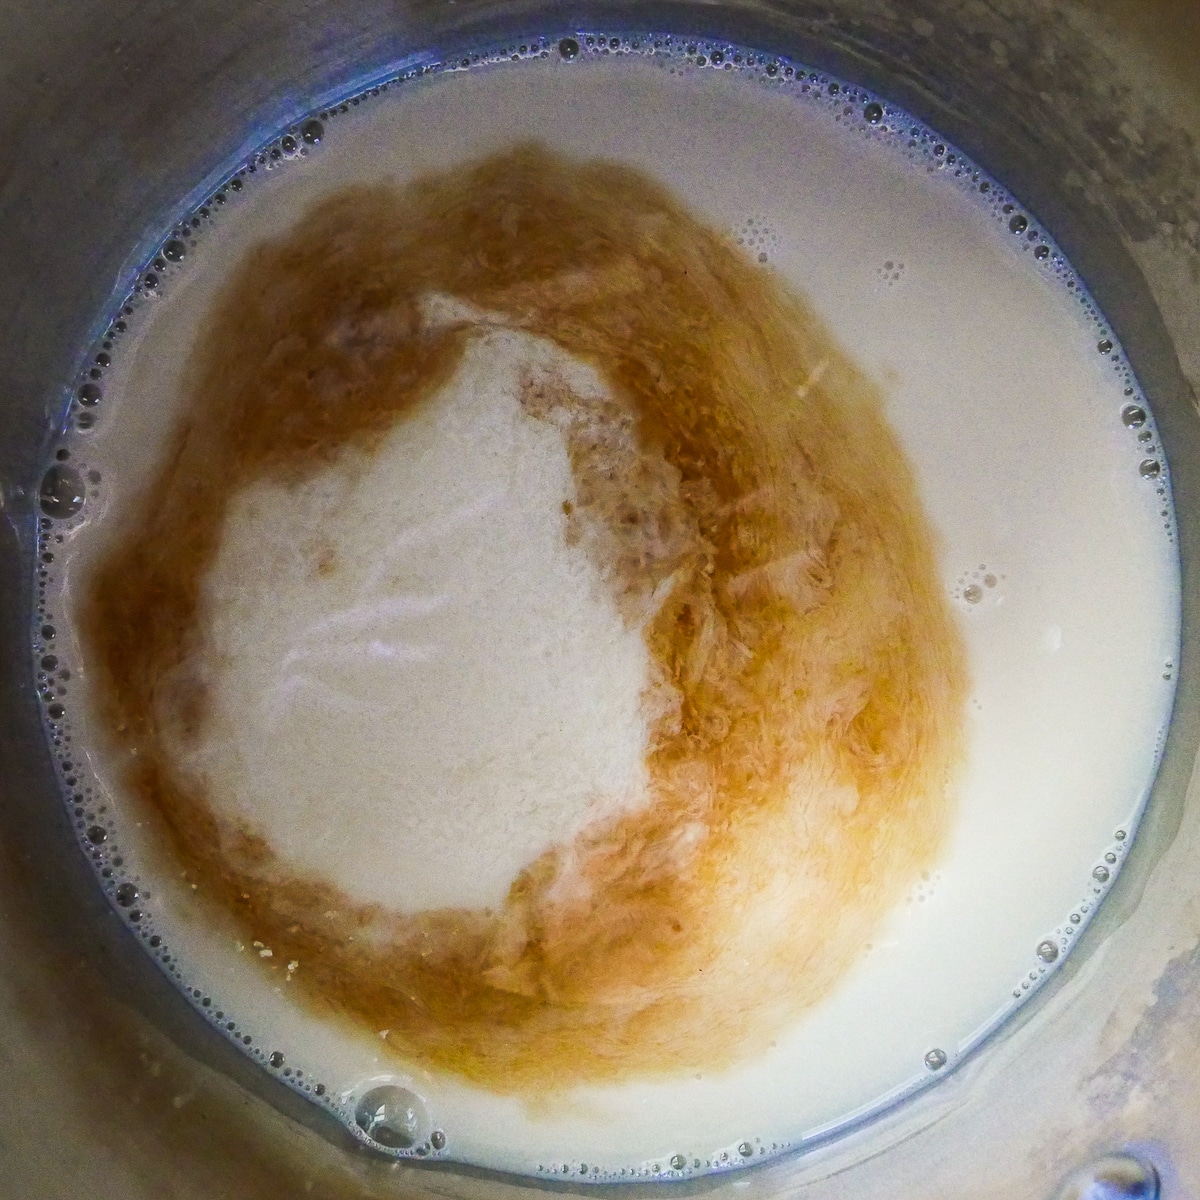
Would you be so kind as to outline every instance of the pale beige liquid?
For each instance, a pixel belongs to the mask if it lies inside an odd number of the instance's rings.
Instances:
[[[149,413],[144,397],[185,393],[167,347],[186,346],[231,265],[265,232],[283,232],[313,199],[344,182],[470,158],[524,133],[522,109],[500,97],[537,90],[537,112],[556,114],[546,134],[569,151],[581,142],[663,177],[702,215],[744,233],[750,211],[774,265],[802,286],[858,360],[880,380],[940,535],[947,594],[975,586],[985,601],[963,606],[978,711],[955,835],[893,918],[831,995],[733,1069],[676,1082],[612,1083],[535,1109],[415,1068],[288,1000],[306,965],[280,948],[274,979],[244,965],[257,948],[194,922],[179,951],[241,1022],[352,1099],[369,1076],[400,1078],[422,1094],[457,1155],[519,1168],[558,1152],[614,1168],[682,1149],[706,1160],[756,1134],[780,1143],[875,1099],[910,1075],[931,1045],[953,1050],[996,1012],[1029,967],[1033,947],[1086,891],[1091,861],[1134,807],[1164,703],[1145,664],[1170,652],[1170,552],[1116,427],[1117,404],[1097,411],[1092,398],[1111,386],[1081,353],[1091,332],[1056,292],[1019,270],[983,222],[875,148],[843,163],[844,137],[822,119],[715,77],[672,81],[644,66],[571,67],[433,83],[322,148],[318,158],[252,193],[154,316],[107,446],[112,504],[137,493],[138,469],[128,456]],[[481,406],[475,349],[421,417],[371,453],[370,488],[335,471],[309,501],[261,494],[257,518],[245,506],[210,578],[217,594],[253,569],[295,586],[295,625],[253,605],[226,626],[231,658],[248,666],[221,711],[230,736],[213,741],[193,769],[227,774],[229,814],[252,818],[289,861],[321,871],[356,899],[414,912],[433,904],[496,905],[514,871],[594,818],[597,791],[620,813],[644,805],[646,640],[605,594],[604,571],[565,538],[562,503],[574,496],[567,438],[522,410],[510,386]],[[339,693],[364,714],[378,712],[387,679],[410,696],[421,645],[458,646],[464,682],[456,689],[437,671],[445,704],[408,719],[408,745],[435,747],[446,707],[472,696],[493,732],[464,747],[457,738],[427,757],[426,780],[449,755],[506,754],[544,769],[548,735],[595,752],[564,805],[528,804],[529,787],[491,808],[478,771],[430,823],[410,795],[389,812],[357,777],[360,815],[330,818],[318,801],[348,767],[370,774],[388,753],[418,763],[402,738],[372,742],[372,720],[339,715],[327,698]],[[341,639],[319,622],[355,611],[390,556],[388,534],[367,526],[375,496],[399,495],[417,599],[496,580],[460,634],[442,609],[407,610],[424,622],[424,643],[378,609]],[[480,632],[520,651],[567,628],[574,658],[546,660],[546,677],[513,706],[501,668],[491,689],[478,673]],[[339,546],[361,542],[323,592],[289,564],[296,509],[333,523]],[[1035,440],[1003,405],[979,402],[962,434],[963,403],[984,385],[1021,398],[1046,418]],[[500,854],[455,854],[470,805],[501,821]],[[414,454],[437,481],[461,466],[474,483],[444,508],[410,481]],[[467,511],[488,478],[500,481],[477,544],[494,558],[469,556],[470,526],[437,520]],[[279,689],[278,664],[300,651],[321,684],[307,702]],[[789,120],[810,158],[783,166],[754,132]],[[713,132],[702,144],[728,145],[717,170],[683,137],[693,120]],[[187,906],[164,877],[150,889],[175,922]],[[977,309],[947,307],[947,290],[975,277]],[[990,334],[1001,313],[1022,358],[998,355]],[[526,363],[545,349],[491,346],[492,362]],[[565,671],[576,672],[575,707],[546,695]],[[362,647],[388,647],[386,676],[362,668]],[[903,282],[880,287],[883,254],[905,263]],[[1108,676],[1145,679],[1141,698],[1105,685]],[[863,199],[863,181],[884,178],[890,203]],[[515,549],[530,552],[520,590],[510,577]],[[1097,495],[1110,498],[1102,516],[1080,527],[1075,506],[1094,513]],[[1120,605],[1136,605],[1148,618],[1131,631]],[[275,772],[285,772],[287,804],[272,803]],[[531,794],[560,796],[536,770]],[[433,549],[416,558],[411,548],[434,528]],[[502,437],[491,423],[506,404],[512,419]],[[1014,652],[1030,665],[1012,691]],[[532,748],[504,736],[513,718]],[[242,736],[235,760],[213,750]],[[545,531],[536,555],[522,530]],[[497,438],[498,455],[478,454],[484,438]],[[530,609],[492,599],[530,595]],[[397,675],[395,658],[408,646],[408,667]],[[273,530],[282,566],[270,565]],[[429,866],[449,852],[449,871]]]

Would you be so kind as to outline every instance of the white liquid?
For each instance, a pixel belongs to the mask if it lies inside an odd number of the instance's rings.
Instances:
[[[973,676],[969,760],[952,839],[934,875],[893,914],[868,955],[762,1059],[714,1077],[577,1089],[543,1111],[398,1064],[371,1035],[322,1023],[290,1000],[285,976],[261,973],[256,953],[196,921],[189,896],[139,854],[136,814],[122,811],[113,765],[89,755],[117,810],[122,846],[185,978],[349,1110],[370,1081],[396,1081],[420,1094],[452,1158],[521,1171],[665,1169],[675,1154],[714,1168],[812,1137],[929,1076],[924,1055],[938,1047],[952,1062],[1045,974],[1038,943],[1071,944],[1070,915],[1102,891],[1091,872],[1109,851],[1118,860],[1149,786],[1169,708],[1178,629],[1177,565],[1156,485],[1137,471],[1148,451],[1121,422],[1123,380],[1096,350],[1097,328],[1077,300],[950,170],[929,171],[832,109],[713,70],[673,72],[641,60],[548,60],[412,82],[336,121],[310,160],[269,175],[232,201],[131,335],[107,383],[102,422],[74,454],[106,481],[71,544],[63,612],[69,652],[71,578],[102,545],[106,524],[145,484],[180,393],[186,352],[221,282],[253,242],[285,232],[316,199],[353,181],[406,180],[534,137],[567,154],[622,159],[668,184],[701,219],[744,237],[809,298],[854,359],[881,385],[940,540],[943,581],[959,605]],[[518,868],[583,823],[599,793],[639,803],[645,731],[637,704],[648,666],[640,639],[624,629],[585,557],[562,541],[562,503],[573,487],[560,435],[518,413],[508,364],[543,349],[478,346],[446,389],[386,442],[354,484],[335,471],[287,499],[264,490],[242,497],[209,587],[219,594],[253,566],[287,588],[276,610],[230,613],[218,636],[240,665],[218,708],[226,749],[202,766],[223,774],[226,796],[297,863],[327,873],[356,897],[411,910],[434,904],[496,904]],[[342,567],[328,580],[301,580],[289,563],[298,535],[318,521],[335,532]],[[86,713],[74,716],[76,754],[88,741]]]

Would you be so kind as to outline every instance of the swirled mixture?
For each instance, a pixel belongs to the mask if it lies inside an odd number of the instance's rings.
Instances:
[[[404,187],[353,187],[324,200],[284,236],[257,246],[227,285],[192,356],[184,415],[148,493],[89,574],[81,626],[105,725],[125,756],[124,776],[196,893],[282,968],[312,1009],[380,1033],[399,1059],[527,1097],[573,1084],[719,1068],[757,1054],[844,977],[886,915],[945,844],[961,752],[967,657],[935,568],[931,532],[877,392],[798,295],[638,170],[524,145]],[[397,881],[389,903],[354,885],[344,849],[394,805],[455,836],[386,845],[368,871]],[[499,493],[479,481],[501,459],[530,473],[504,475],[506,542],[479,532]],[[387,550],[354,532],[396,517],[426,531]],[[524,552],[541,554],[536,587],[503,587],[505,565]],[[480,634],[497,611],[518,631],[507,641]],[[589,615],[585,629],[550,619],[568,605]],[[313,841],[305,813],[345,832]],[[475,889],[438,889],[457,870]]]

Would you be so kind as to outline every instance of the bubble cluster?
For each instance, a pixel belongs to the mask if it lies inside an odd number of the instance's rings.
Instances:
[[[906,898],[907,904],[924,903],[934,896],[941,881],[941,872],[925,870],[921,872],[920,876],[913,884]]]
[[[960,574],[951,590],[952,596],[968,609],[979,608],[987,599],[994,604],[1002,601],[1003,597],[1002,583],[1007,577],[985,563]]]
[[[1082,900],[1053,935],[1045,938],[1036,945],[1035,958],[1038,964],[1012,991],[1013,1000],[1023,1001],[1053,973],[1052,968],[1060,966],[1063,959],[1096,910],[1099,899],[1114,880],[1122,854],[1127,850],[1128,829],[1121,828],[1115,831],[1111,845],[1101,856],[1103,861],[1096,864],[1090,874],[1089,899]]]
[[[780,247],[781,238],[775,230],[764,223],[761,218],[750,216],[736,232],[736,241],[738,245],[744,246],[761,265],[769,262],[770,252]]]

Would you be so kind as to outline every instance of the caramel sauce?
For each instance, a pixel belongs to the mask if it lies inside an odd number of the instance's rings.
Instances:
[[[160,826],[166,849],[213,910],[274,951],[273,964],[300,962],[292,985],[316,1011],[379,1033],[400,1058],[527,1098],[576,1084],[720,1069],[759,1052],[836,985],[912,882],[940,853],[953,815],[952,790],[963,747],[966,653],[938,579],[931,532],[878,393],[798,296],[642,173],[612,163],[574,162],[530,145],[405,187],[350,188],[322,202],[288,234],[249,253],[196,340],[183,419],[150,490],[89,577],[82,631],[106,726],[128,756],[125,782]],[[600,373],[610,397],[578,397],[562,379],[529,376],[520,398],[527,414],[563,428],[578,496],[563,508],[567,536],[586,549],[651,654],[649,805],[596,821],[522,870],[499,911],[446,909],[406,915],[354,902],[323,878],[296,873],[256,829],[222,819],[202,783],[178,768],[178,750],[201,734],[216,665],[206,653],[203,581],[218,551],[231,498],[258,480],[293,486],[351,451],[366,454],[451,378],[469,340],[498,325],[547,339]],[[428,319],[430,297],[450,297],[462,310],[454,318]],[[337,547],[322,547],[315,570],[337,570]]]

